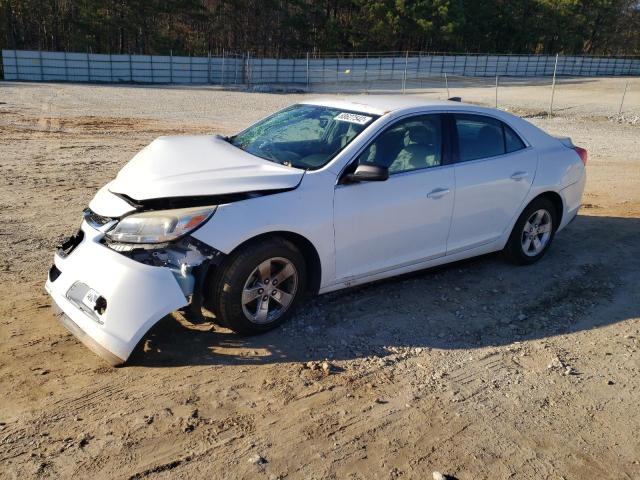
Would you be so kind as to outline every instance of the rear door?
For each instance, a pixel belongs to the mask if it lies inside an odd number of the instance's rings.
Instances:
[[[489,116],[466,114],[450,114],[449,119],[452,126],[455,166],[456,189],[454,209],[447,247],[447,254],[451,254],[492,242],[503,235],[521,206],[531,187],[537,167],[537,153],[531,148],[504,122]]]

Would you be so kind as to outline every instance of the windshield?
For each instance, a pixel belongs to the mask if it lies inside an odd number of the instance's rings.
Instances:
[[[316,169],[325,165],[370,124],[377,116],[321,106],[300,104],[289,107],[270,116],[230,139],[232,144],[252,154],[271,161],[305,169]]]

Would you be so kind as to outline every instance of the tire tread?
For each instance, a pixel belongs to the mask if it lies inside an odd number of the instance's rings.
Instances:
[[[216,277],[212,283],[210,303],[218,321],[222,325],[240,334],[247,335],[255,335],[272,329],[284,322],[292,314],[303,295],[306,288],[306,267],[304,258],[298,249],[290,242],[280,237],[271,237],[242,246],[239,250],[233,253],[226,259],[218,270]],[[286,257],[294,263],[299,275],[297,292],[293,303],[284,315],[272,323],[261,325],[252,323],[245,317],[241,304],[236,297],[240,295],[247,277],[259,262],[275,256]]]
[[[529,265],[535,263],[543,257],[549,249],[553,241],[558,226],[557,221],[558,216],[552,201],[544,197],[537,197],[525,207],[515,224],[504,250],[505,254],[510,261],[518,265]],[[547,209],[551,215],[553,227],[549,241],[544,250],[534,257],[529,257],[522,252],[520,237],[525,222],[533,212],[540,209]]]

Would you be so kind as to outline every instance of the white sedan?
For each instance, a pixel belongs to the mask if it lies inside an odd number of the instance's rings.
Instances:
[[[303,298],[503,249],[516,264],[531,264],[543,257],[555,236],[577,215],[584,187],[587,152],[567,139],[554,138],[522,119],[505,112],[452,101],[437,102],[403,96],[364,96],[303,102],[281,110],[233,136],[187,136],[158,138],[136,155],[91,201],[79,231],[59,246],[46,285],[64,325],[92,349],[113,364],[123,364],[146,332],[165,315],[182,308],[199,317],[206,306],[216,317],[216,321],[241,334],[256,334],[273,328],[289,317]]]

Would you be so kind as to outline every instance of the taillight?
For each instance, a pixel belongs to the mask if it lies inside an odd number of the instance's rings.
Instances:
[[[584,165],[585,166],[586,166],[588,158],[588,153],[586,149],[576,146],[573,147],[573,148],[579,156]]]

